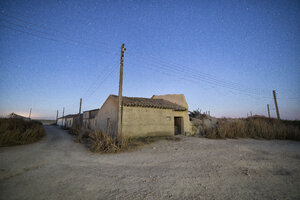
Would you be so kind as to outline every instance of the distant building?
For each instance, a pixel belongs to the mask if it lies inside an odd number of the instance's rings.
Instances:
[[[57,125],[59,126],[63,126],[61,127],[65,126],[65,117],[59,117],[57,120]]]
[[[95,117],[99,110],[100,109],[95,109],[91,110],[85,111],[83,113],[83,120],[82,127],[86,129],[94,129],[95,127],[94,121]]]
[[[22,119],[26,121],[30,121],[31,119],[27,117],[22,116],[15,113],[12,113],[7,116],[9,118]]]
[[[67,115],[63,117],[58,118],[57,123],[57,125],[67,128],[72,128],[72,126],[79,122],[78,118],[78,114],[71,114]],[[82,118],[82,113],[81,115],[81,120]]]
[[[127,97],[123,97],[123,111],[122,130],[122,134],[131,137],[158,136],[182,134],[191,133],[191,124],[189,120],[188,107],[186,100],[183,94],[175,94],[173,95],[153,95],[152,98]],[[97,113],[94,120],[96,130],[102,130],[115,137],[118,129],[118,96],[114,95],[110,95]]]

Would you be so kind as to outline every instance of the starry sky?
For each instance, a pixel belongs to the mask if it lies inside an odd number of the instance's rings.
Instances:
[[[190,110],[210,111],[211,115],[218,117],[245,117],[249,114],[267,115],[267,104],[270,104],[272,118],[276,117],[272,91],[276,89],[281,117],[285,119],[300,119],[300,1],[255,0],[227,1],[194,1],[190,0],[174,1],[123,1],[69,0],[64,1],[44,0],[0,0],[0,112],[2,116],[12,112],[27,116],[32,107],[32,118],[54,119],[58,108],[60,117],[65,106],[65,114],[78,113],[80,97],[83,99],[82,110],[100,108],[108,95],[118,93],[120,50],[122,43],[125,43],[123,96],[150,97],[154,94],[185,94]]]

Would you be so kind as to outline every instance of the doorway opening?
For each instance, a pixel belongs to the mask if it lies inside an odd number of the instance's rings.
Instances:
[[[183,121],[183,117],[174,117],[174,134],[176,135],[183,134],[184,130]]]

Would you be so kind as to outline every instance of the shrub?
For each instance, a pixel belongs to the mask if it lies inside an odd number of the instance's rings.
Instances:
[[[33,121],[25,121],[21,119],[13,119],[11,118],[7,119],[3,118],[5,119],[0,119],[0,146],[7,146],[16,145],[27,144],[35,142],[42,138],[45,134],[44,128],[43,127],[39,122]]]
[[[90,150],[93,152],[114,153],[121,151],[122,147],[124,148],[126,145],[124,140],[121,142],[114,138],[113,138],[104,132],[102,131],[95,131],[91,134],[89,135],[92,140],[92,145],[91,143]]]

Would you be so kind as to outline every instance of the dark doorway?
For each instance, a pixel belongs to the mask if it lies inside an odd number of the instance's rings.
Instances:
[[[174,117],[174,134],[176,135],[183,134],[184,129],[183,128],[183,118],[181,117]]]

